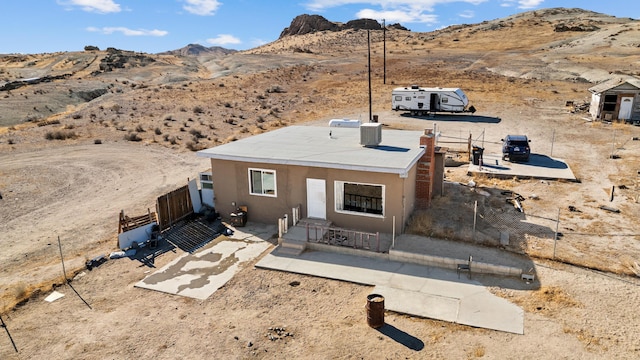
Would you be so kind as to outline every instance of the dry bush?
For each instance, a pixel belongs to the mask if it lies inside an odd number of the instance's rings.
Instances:
[[[144,127],[140,124],[136,126],[136,131],[139,132],[145,132],[145,131]]]
[[[45,139],[50,140],[59,140],[74,139],[78,137],[78,135],[74,132],[72,131],[58,130],[57,131],[53,131],[45,133]]]
[[[158,127],[156,127],[154,131],[156,135],[162,135],[162,130]]]
[[[197,142],[198,141],[188,141],[185,145],[187,148],[188,149],[192,151],[197,151],[202,150],[207,147]]]
[[[138,142],[142,140],[142,139],[137,132],[128,132],[124,137],[125,140],[129,141]]]

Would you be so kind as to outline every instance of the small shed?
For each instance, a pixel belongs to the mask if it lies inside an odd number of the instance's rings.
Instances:
[[[627,122],[640,123],[640,79],[633,77],[622,77],[608,80],[592,87],[589,90],[592,94],[589,112],[594,120],[603,120],[607,121],[620,120]]]

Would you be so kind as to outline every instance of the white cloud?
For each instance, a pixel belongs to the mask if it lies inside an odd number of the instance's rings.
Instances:
[[[214,15],[215,11],[223,4],[216,0],[183,0],[187,3],[183,7],[185,10],[193,14],[200,15]]]
[[[364,9],[355,14],[359,18],[365,18],[379,20],[380,22],[383,18],[387,24],[392,23],[431,23],[429,24],[437,23],[437,15],[428,14],[407,10],[379,11],[368,9]]]
[[[241,40],[237,38],[232,35],[226,34],[221,34],[216,37],[207,39],[206,42],[209,44],[217,46],[221,46],[233,44],[233,45],[242,43],[241,42]]]
[[[490,0],[310,0],[306,4],[307,8],[314,11],[320,11],[331,8],[338,7],[345,5],[355,5],[360,4],[380,7],[380,10],[367,8],[357,12],[356,16],[360,18],[369,18],[379,20],[383,19],[387,22],[434,24],[438,24],[438,16],[433,14],[436,5],[450,3],[463,3],[477,5]],[[465,11],[459,16],[464,17],[473,17],[476,15],[471,11]],[[528,1],[536,1],[534,0],[525,0]]]
[[[457,15],[463,18],[474,18],[475,16],[475,12],[470,10],[466,10],[459,14]]]
[[[107,13],[116,13],[121,11],[120,5],[116,3],[112,0],[58,0],[59,5],[67,6],[71,8],[76,7],[80,7],[84,11],[88,12]]]
[[[499,5],[502,7],[508,7],[517,6],[517,8],[522,9],[528,9],[535,8],[541,5],[544,1],[545,0],[502,0],[501,4]]]
[[[529,9],[537,7],[541,5],[544,1],[545,0],[521,0],[517,2],[519,3],[518,8],[523,9]]]
[[[99,32],[108,35],[115,33],[120,33],[126,36],[151,36],[160,37],[165,36],[169,33],[167,31],[154,29],[155,30],[151,30],[141,29],[135,30],[124,27],[107,27],[99,28],[93,27],[89,27],[85,30],[92,32]]]
[[[307,8],[314,11],[321,11],[325,9],[339,7],[345,5],[365,4],[370,6],[375,5],[382,7],[383,9],[412,8],[421,11],[434,11],[434,7],[439,4],[461,2],[476,5],[489,1],[487,0],[311,0],[305,4]]]

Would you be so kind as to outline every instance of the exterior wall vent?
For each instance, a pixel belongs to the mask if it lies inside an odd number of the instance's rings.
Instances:
[[[376,147],[381,143],[382,139],[382,127],[380,123],[365,123],[360,126],[360,145],[367,147]]]

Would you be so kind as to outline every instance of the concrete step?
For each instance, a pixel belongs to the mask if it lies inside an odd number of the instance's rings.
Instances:
[[[287,239],[283,239],[280,245],[278,252],[282,254],[297,255],[295,256],[299,255],[306,250],[306,242],[302,241],[293,240]]]

